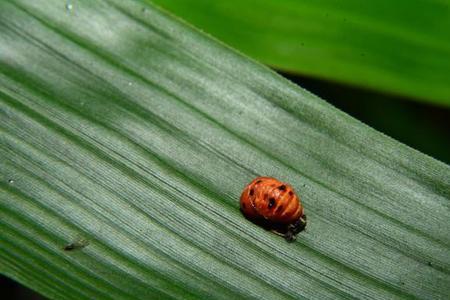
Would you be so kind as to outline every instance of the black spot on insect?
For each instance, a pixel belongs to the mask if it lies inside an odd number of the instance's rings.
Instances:
[[[286,190],[286,186],[284,185],[282,185],[277,188],[281,191],[285,191]]]
[[[293,194],[293,192],[291,191],[289,191],[289,195],[292,196]]]
[[[268,208],[272,208],[275,204],[275,199],[274,198],[270,198],[269,201]]]
[[[254,194],[254,189],[250,189],[249,194],[251,196],[255,195]]]
[[[262,182],[262,180],[257,180],[255,183],[257,184]]]

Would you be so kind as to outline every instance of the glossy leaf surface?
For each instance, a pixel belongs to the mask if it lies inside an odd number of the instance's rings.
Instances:
[[[450,291],[449,167],[377,132],[281,77],[149,5],[132,1],[77,1],[65,6],[59,1],[18,1],[0,2],[0,185],[0,272],[53,299],[228,299],[232,298],[277,299],[347,299],[351,298],[396,299],[415,297],[427,299],[445,298]],[[238,200],[243,187],[258,175],[272,176],[291,183],[303,200],[309,225],[292,244],[248,221],[240,214]]]

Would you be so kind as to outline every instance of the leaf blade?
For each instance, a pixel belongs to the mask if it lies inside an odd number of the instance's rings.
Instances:
[[[376,132],[281,78],[166,16],[154,8],[131,2],[80,2],[69,15],[56,1],[32,2],[1,3],[7,22],[1,22],[2,55],[0,72],[2,108],[2,217],[9,218],[0,227],[10,246],[0,251],[8,259],[19,248],[33,250],[14,257],[18,265],[33,264],[33,253],[39,258],[40,266],[51,265],[41,278],[16,277],[49,296],[71,289],[62,299],[105,298],[125,299],[153,297],[168,298],[300,298],[401,298],[412,296],[427,298],[438,297],[448,292],[449,265],[448,206],[449,167]],[[291,182],[300,191],[310,222],[296,244],[289,244],[243,219],[238,210],[237,200],[242,187],[256,174],[269,174]],[[90,241],[89,246],[71,254],[61,249],[79,234]],[[46,281],[62,278],[54,287],[43,287]],[[76,288],[85,285],[91,289]]]

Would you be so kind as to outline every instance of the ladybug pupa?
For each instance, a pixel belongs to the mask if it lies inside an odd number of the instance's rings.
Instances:
[[[240,208],[245,217],[251,221],[279,235],[284,236],[287,241],[291,241],[295,240],[297,234],[305,228],[306,224],[306,217],[304,214],[304,209],[298,197],[291,186],[276,179],[271,177],[257,177],[245,187],[240,198]]]

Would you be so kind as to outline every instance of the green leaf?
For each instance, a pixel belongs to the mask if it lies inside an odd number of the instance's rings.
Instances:
[[[382,135],[270,71],[149,5],[133,1],[0,1],[0,165],[0,272],[53,299],[239,299],[346,298],[397,299],[405,298],[444,299],[450,292],[450,228],[449,219],[450,167]],[[301,197],[308,217],[308,224],[295,243],[288,243],[278,236],[247,221],[240,213],[238,200],[243,187],[257,175],[274,176],[293,185]]]
[[[357,86],[409,97],[410,98],[450,107],[450,6],[448,1],[434,0],[404,0],[398,1],[385,0],[371,1],[349,0],[345,1],[327,0],[318,1],[274,0],[255,1],[249,0],[215,1],[203,0],[154,0],[158,4],[253,58],[281,70],[298,73]]]

